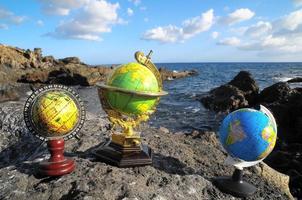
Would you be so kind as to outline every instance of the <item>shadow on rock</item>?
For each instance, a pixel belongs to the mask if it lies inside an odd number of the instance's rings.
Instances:
[[[187,165],[176,158],[170,156],[166,156],[159,154],[153,154],[153,167],[157,169],[165,172],[171,174],[185,175],[192,174],[194,173],[194,169],[190,167],[187,166]]]

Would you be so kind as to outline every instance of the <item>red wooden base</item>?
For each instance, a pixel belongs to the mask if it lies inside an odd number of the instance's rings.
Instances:
[[[61,176],[65,174],[71,173],[75,168],[75,165],[74,160],[67,158],[64,157],[64,139],[57,139],[55,140],[49,140],[47,144],[47,146],[49,150],[51,155],[48,161],[44,161],[40,163],[40,170],[41,174],[48,176]]]

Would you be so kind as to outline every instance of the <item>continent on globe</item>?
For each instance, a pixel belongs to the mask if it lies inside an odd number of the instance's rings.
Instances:
[[[34,102],[32,110],[33,112],[33,121],[37,128],[43,132],[47,132],[49,134],[54,134],[63,135],[71,131],[75,126],[78,122],[79,118],[79,111],[76,104],[67,93],[60,91],[50,91],[45,93],[38,97],[38,99]]]
[[[232,122],[229,127],[229,132],[228,136],[226,140],[226,145],[230,145],[234,143],[242,141],[246,136],[244,133],[244,132],[240,124],[240,121],[238,120],[233,122]]]
[[[148,96],[148,94],[157,93],[160,91],[157,80],[155,76],[151,70],[139,63],[129,63],[123,65],[116,69],[112,75],[109,79],[106,84],[111,87],[122,89],[127,92],[113,91],[109,91],[105,94],[108,102],[112,108],[113,108],[124,114],[135,114],[137,115],[145,113],[152,110],[152,109],[158,100],[158,96]],[[137,92],[141,95],[134,95],[133,93]]]
[[[26,125],[31,132],[43,140],[56,139],[60,138],[69,139],[79,131],[83,125],[85,120],[85,109],[83,103],[79,97],[80,96],[70,88],[62,85],[47,85],[33,92],[27,100],[24,109],[24,117]]]
[[[271,118],[269,117],[263,112],[257,110],[244,108],[246,109],[240,109],[229,114],[223,121],[219,131],[220,136],[220,140],[222,144],[225,149],[232,157],[241,159],[248,162],[260,160],[264,158],[271,152],[275,145],[277,136],[273,123]]]

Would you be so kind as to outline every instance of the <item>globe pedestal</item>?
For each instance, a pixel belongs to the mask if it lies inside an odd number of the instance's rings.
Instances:
[[[214,183],[220,190],[224,192],[232,195],[236,197],[240,197],[242,198],[250,196],[254,194],[257,188],[251,184],[247,182],[243,181],[242,177],[243,173],[243,171],[238,169],[236,169],[231,177],[218,177],[214,179]]]
[[[99,147],[95,152],[94,150],[94,156],[95,154],[96,158],[108,164],[123,168],[128,167],[143,166],[152,164],[152,149],[148,147],[149,146],[143,144],[128,146],[122,146],[111,141],[105,143]]]
[[[42,175],[51,176],[61,176],[70,173],[75,169],[75,165],[74,160],[67,158],[64,157],[64,139],[56,139],[52,140],[48,140],[47,146],[49,150],[51,155],[48,161],[44,161],[40,163],[40,172]]]

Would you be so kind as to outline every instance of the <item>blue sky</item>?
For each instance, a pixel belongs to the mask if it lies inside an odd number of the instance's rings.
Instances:
[[[57,58],[72,56],[77,56],[86,63],[93,64],[103,64],[122,63],[132,61],[134,52],[140,50],[148,52],[151,48],[154,52],[153,57],[154,62],[225,62],[302,61],[302,0],[248,0],[185,0],[53,0],[1,0],[0,5],[0,36],[2,44],[27,48],[41,47],[44,55],[53,55]]]

